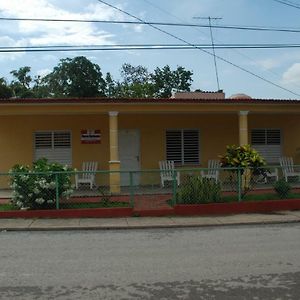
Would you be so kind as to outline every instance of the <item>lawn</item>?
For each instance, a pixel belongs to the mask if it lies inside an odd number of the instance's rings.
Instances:
[[[129,207],[129,203],[125,202],[109,201],[100,201],[102,202],[90,203],[64,203],[60,205],[60,209],[79,209],[98,208],[105,208],[124,207]],[[10,204],[0,204],[0,211],[4,211],[19,210],[14,205]],[[54,209],[56,208],[52,208],[50,209]]]
[[[60,205],[60,208],[63,209],[78,209],[97,208],[105,208],[124,207],[129,207],[129,203],[128,202],[106,201],[100,201],[102,202],[90,203],[64,203]]]
[[[265,194],[250,194],[246,195],[243,197],[241,202],[261,201],[274,200],[281,200],[279,196],[277,194],[271,193],[267,193]],[[216,203],[229,203],[236,202],[238,201],[238,197],[235,193],[235,195],[231,195],[223,196],[218,200],[214,202],[197,201],[193,201],[193,199],[185,199],[188,200],[177,204],[195,204]],[[300,199],[300,193],[291,193],[284,199]],[[172,206],[172,201],[171,199],[167,201],[168,205]]]

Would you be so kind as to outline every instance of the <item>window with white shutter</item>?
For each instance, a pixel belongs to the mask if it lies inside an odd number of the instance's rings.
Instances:
[[[267,163],[272,164],[277,164],[279,161],[279,157],[282,156],[281,143],[282,136],[281,135],[281,130],[279,129],[275,129],[265,128],[263,129],[253,129],[251,133],[251,143],[254,149],[256,149],[265,159]]]
[[[72,164],[72,158],[71,137],[71,133],[68,131],[49,131],[45,132],[34,132],[34,139],[35,155],[34,159],[37,160],[41,158],[47,158],[51,162],[55,162],[71,166]]]
[[[177,164],[199,164],[199,131],[192,129],[180,129],[176,130],[166,130],[166,156],[167,160],[173,160]]]

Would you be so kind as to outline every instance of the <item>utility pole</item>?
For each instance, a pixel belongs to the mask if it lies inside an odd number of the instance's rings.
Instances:
[[[218,91],[220,90],[219,78],[217,64],[215,51],[215,47],[213,35],[212,26],[212,20],[220,20],[223,18],[216,17],[212,17],[208,16],[210,17],[194,17],[194,19],[203,19],[208,20],[209,24],[210,33],[212,49],[213,51],[214,64],[215,68],[216,79],[217,83]]]

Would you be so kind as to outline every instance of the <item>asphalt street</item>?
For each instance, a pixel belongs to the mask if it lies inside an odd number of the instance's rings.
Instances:
[[[174,229],[125,230],[34,232],[0,232],[0,299],[209,299],[265,299],[300,299],[300,224],[281,224],[279,225],[264,225]]]

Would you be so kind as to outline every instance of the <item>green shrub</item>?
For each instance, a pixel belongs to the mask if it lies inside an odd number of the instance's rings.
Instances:
[[[181,204],[194,204],[207,203],[216,202],[220,200],[221,196],[221,188],[220,184],[211,179],[203,178],[196,176],[190,176],[178,189],[176,196],[176,203]]]
[[[72,171],[72,169],[57,163],[50,163],[45,159],[41,159],[33,163],[32,167],[21,165],[15,165],[11,170],[11,187],[13,190],[12,199],[12,203],[19,208],[44,209],[55,208],[56,200],[56,192],[58,192],[59,197],[69,198],[73,191],[70,175],[71,174],[65,171]],[[53,172],[60,172],[57,176],[58,189],[56,190],[56,176]]]
[[[276,181],[274,185],[274,189],[278,195],[281,199],[287,198],[291,189],[291,188],[290,184],[283,179],[279,179],[281,180]]]
[[[266,164],[264,158],[254,149],[249,145],[239,146],[231,145],[226,147],[226,151],[224,155],[220,157],[222,167],[231,168],[242,168],[242,171],[247,168],[251,168],[256,175],[258,175],[265,169],[263,168]]]
[[[228,169],[229,174],[229,182],[231,183],[232,189],[237,191],[238,186],[237,186],[239,175],[238,177],[238,172],[240,172],[241,178],[241,183],[242,196],[243,198],[252,187],[253,180],[255,176],[259,177],[266,178],[268,170],[269,169],[265,168],[266,163],[263,157],[254,149],[250,145],[246,145],[240,146],[231,145],[227,146],[225,154],[221,157],[220,155],[221,167],[228,168],[232,168],[232,170]]]

